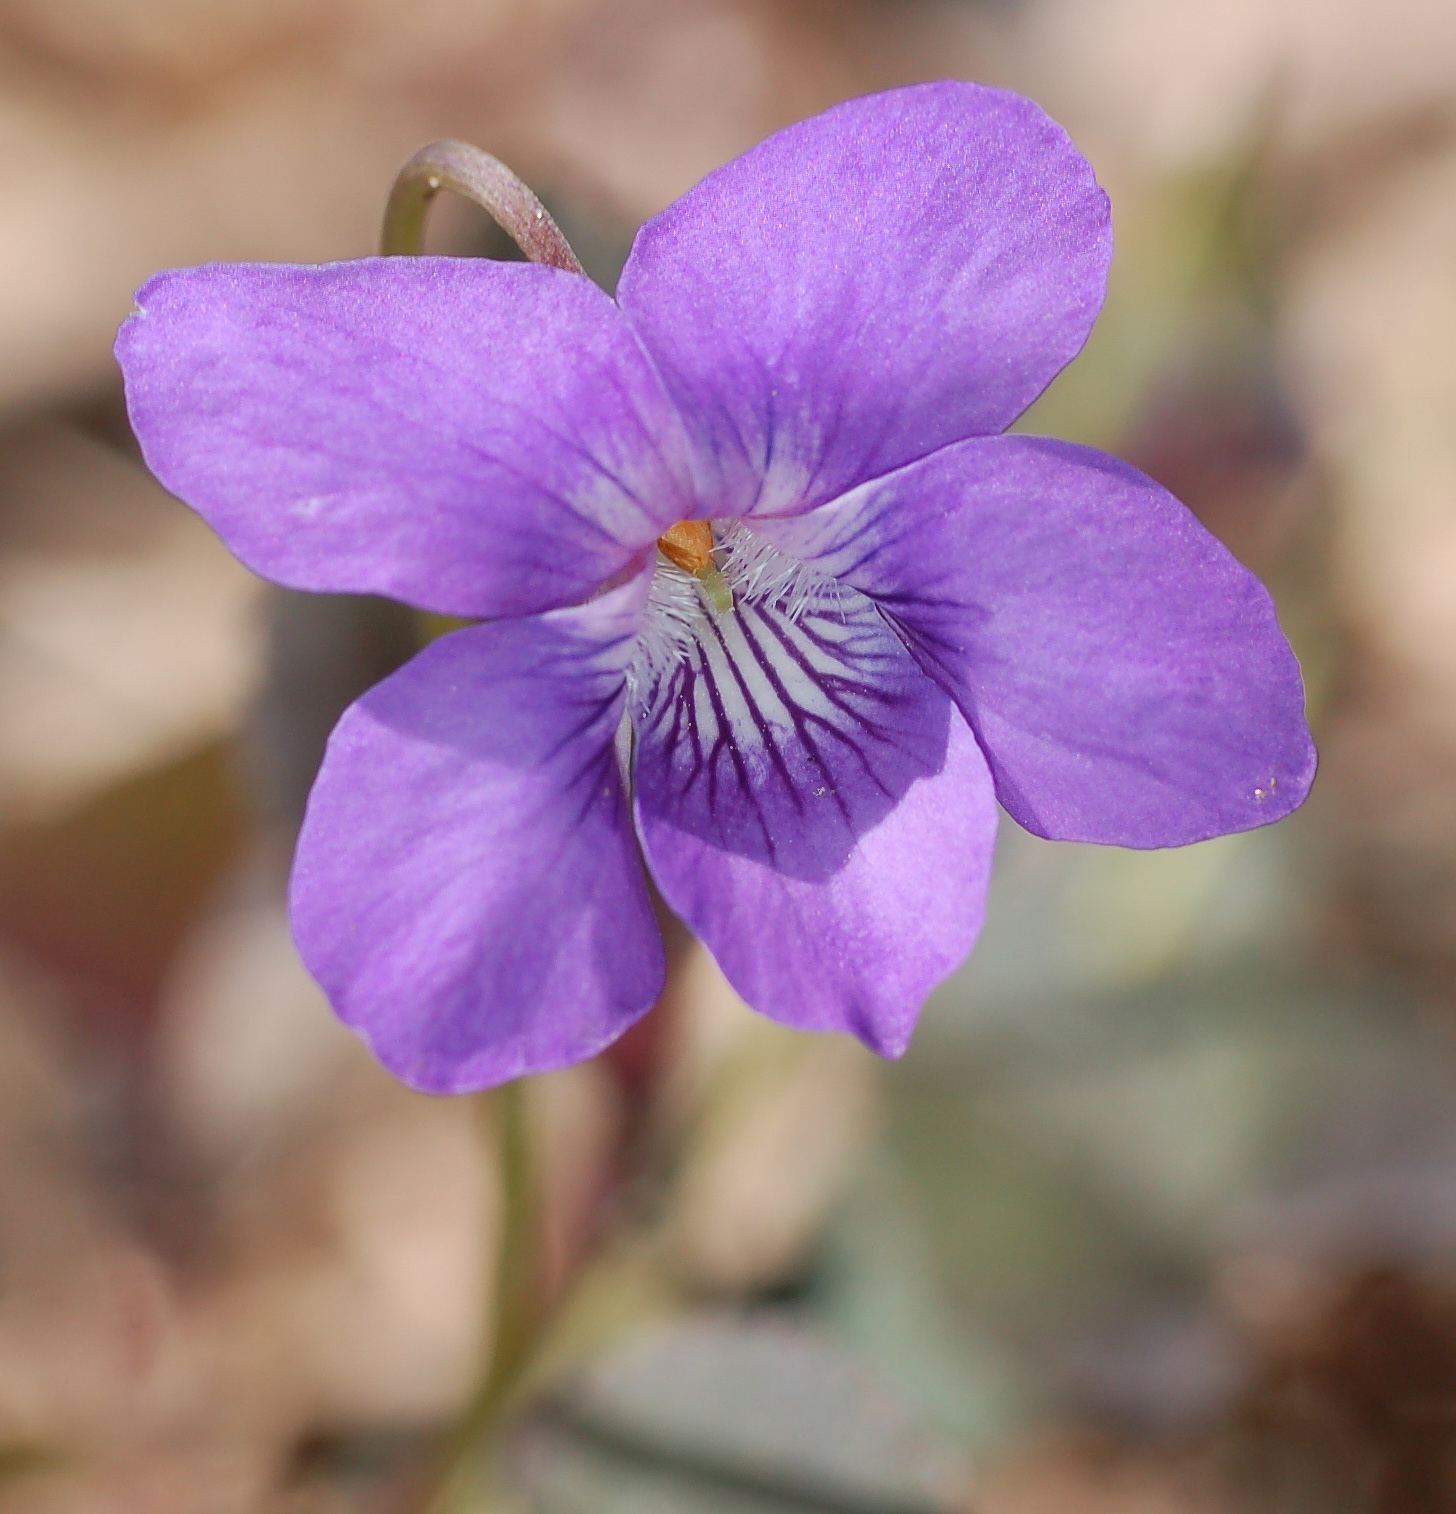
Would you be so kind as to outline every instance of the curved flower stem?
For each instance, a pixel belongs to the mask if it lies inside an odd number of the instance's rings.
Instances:
[[[499,160],[468,143],[444,138],[419,149],[400,171],[389,194],[381,230],[380,251],[385,256],[421,254],[428,210],[435,196],[445,188],[479,205],[509,235],[529,260],[579,274],[585,271],[560,230],[533,191]]]

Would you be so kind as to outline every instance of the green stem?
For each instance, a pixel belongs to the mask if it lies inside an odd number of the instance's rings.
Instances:
[[[538,1287],[535,1199],[524,1082],[519,1080],[499,1087],[485,1107],[494,1106],[493,1128],[498,1148],[502,1190],[500,1240],[491,1298],[487,1302],[488,1368],[441,1449],[436,1473],[421,1509],[427,1514],[452,1514],[453,1510],[479,1507],[472,1502],[477,1455],[488,1457],[501,1414],[531,1356],[541,1323],[542,1303]]]
[[[480,1100],[484,1135],[493,1139],[500,1175],[499,1247],[485,1325],[488,1334],[482,1362],[484,1376],[445,1440],[417,1514],[483,1514],[482,1496],[490,1496],[503,1419],[516,1407],[517,1396],[540,1369],[543,1346],[549,1353],[552,1335],[595,1260],[609,1251],[608,1237],[597,1236],[592,1256],[580,1259],[571,1286],[549,1300],[540,1287],[537,1214],[540,1180],[531,1152],[526,1082],[520,1080],[500,1087]],[[681,975],[691,937],[673,921],[674,928],[664,932],[668,956],[667,977],[659,1005],[681,993]],[[639,1152],[639,1170],[650,1158]]]
[[[445,188],[477,204],[495,220],[530,260],[579,274],[585,271],[558,227],[532,190],[498,159],[467,143],[446,139],[428,144],[415,153],[399,173],[389,195],[381,229],[380,250],[383,256],[416,255],[423,253],[425,224],[431,202]]]

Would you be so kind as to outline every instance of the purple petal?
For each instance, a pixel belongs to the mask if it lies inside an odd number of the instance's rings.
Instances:
[[[584,607],[459,631],[435,643],[352,706],[336,727],[310,801],[295,860],[290,907],[300,952],[342,1018],[365,1036],[383,1065],[414,1086],[431,1092],[462,1092],[583,1060],[621,1034],[656,998],[664,977],[663,954],[633,836],[613,742],[623,707],[623,671],[646,595],[644,578]]]
[[[769,539],[873,596],[904,630],[919,660],[953,695],[987,752],[1001,803],[1022,825],[1043,836],[1147,848],[1180,844],[1268,823],[1296,808],[1309,788],[1317,760],[1304,717],[1300,672],[1264,588],[1174,497],[1136,470],[1100,452],[1046,439],[1007,436],[967,442],[924,460],[808,516],[762,526]]]
[[[944,693],[916,667],[871,604],[846,590],[788,616],[774,604],[746,605],[716,619],[700,618],[677,663],[637,688],[632,705],[637,735],[635,806],[644,852],[663,897],[711,950],[732,985],[753,1008],[798,1029],[849,1031],[883,1055],[903,1052],[924,997],[969,952],[980,926],[996,826],[990,776],[974,739]]]
[[[585,278],[545,267],[470,259],[390,258],[315,267],[214,265],[159,274],[144,287],[116,342],[133,426],[155,475],[205,517],[245,564],[274,581],[309,590],[379,592],[443,613],[485,617],[527,613],[582,600],[690,509],[678,479],[679,423],[637,342],[611,301]]]
[[[707,515],[786,514],[813,506],[950,442],[1003,430],[1082,347],[1103,299],[1111,242],[1108,200],[1064,131],[1028,99],[979,85],[944,81],[855,99],[780,132],[713,174],[641,229],[619,284],[618,301],[658,362],[670,392],[696,426],[698,490]]]

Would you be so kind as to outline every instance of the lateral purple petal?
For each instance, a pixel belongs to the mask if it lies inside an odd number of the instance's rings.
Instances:
[[[585,278],[552,268],[475,259],[389,258],[322,266],[214,265],[159,274],[144,287],[116,342],[132,423],[152,472],[207,520],[242,561],[265,577],[303,590],[379,592],[437,612],[482,617],[529,613],[578,601],[622,569],[688,508],[680,458],[679,423],[639,345],[612,302]]]
[[[1006,435],[953,446],[808,516],[762,527],[768,538],[873,596],[904,630],[920,661],[951,693],[977,733],[995,775],[999,800],[1022,825],[1042,836],[1145,848],[1178,845],[1271,822],[1293,810],[1307,794],[1317,759],[1305,720],[1301,676],[1264,587],[1166,491],[1133,468],[1095,450],[1044,439]]]
[[[299,839],[291,890],[291,915],[300,952],[342,1018],[362,1034],[383,1064],[411,1085],[430,1092],[463,1092],[581,1061],[612,1041],[651,1005],[664,982],[664,957],[633,835],[613,741],[623,709],[623,670],[646,594],[641,578],[584,607],[463,630],[441,639],[351,707],[332,736]]]
[[[788,617],[781,608],[741,605],[731,614],[699,623],[693,646],[663,678],[634,696],[636,821],[649,867],[666,901],[708,947],[739,994],[759,1012],[799,1029],[849,1031],[881,1055],[901,1054],[927,993],[969,953],[981,924],[997,821],[990,777],[975,740],[943,691],[921,673],[867,600],[846,591]]]
[[[1064,130],[1026,98],[970,83],[941,82],[855,99],[787,128],[714,173],[641,228],[618,287],[618,301],[654,356],[677,403],[698,424],[694,460],[700,497],[713,515],[776,515],[811,507],[951,442],[1004,429],[1082,347],[1102,302],[1111,247],[1108,200]]]

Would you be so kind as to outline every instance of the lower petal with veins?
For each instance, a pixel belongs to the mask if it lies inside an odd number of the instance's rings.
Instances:
[[[995,829],[991,778],[974,738],[947,696],[921,672],[871,603],[852,591],[830,584],[808,604],[740,602],[730,615],[700,615],[679,659],[636,687],[630,704],[636,730],[635,799],[638,829],[650,869],[668,903],[711,949],[729,980],[752,1008],[803,1029],[848,1031],[884,1055],[903,1051],[924,996],[968,954],[980,926]]]

